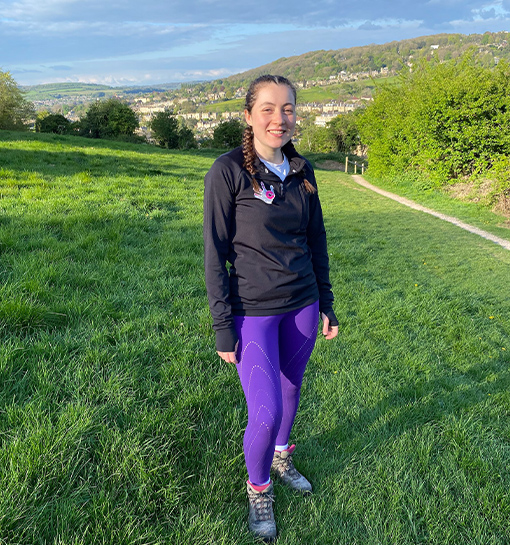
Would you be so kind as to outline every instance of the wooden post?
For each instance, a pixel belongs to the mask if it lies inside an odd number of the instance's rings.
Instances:
[[[348,158],[346,155],[345,162],[345,173],[348,173]]]
[[[355,160],[354,165],[354,174],[358,173],[357,172],[357,163]]]
[[[361,167],[362,165],[362,176],[364,173],[364,163],[362,163]]]

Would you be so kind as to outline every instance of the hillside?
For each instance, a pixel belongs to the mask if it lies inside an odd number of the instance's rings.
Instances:
[[[72,82],[68,83],[54,83],[20,87],[25,92],[25,96],[28,100],[35,101],[72,98],[80,97],[92,99],[115,96],[124,96],[145,94],[155,92],[163,92],[170,89],[175,89],[181,85],[177,83],[171,83],[154,86],[138,86],[116,87],[105,85],[81,83],[82,82]]]
[[[417,38],[391,42],[380,45],[373,44],[359,47],[326,51],[313,51],[302,55],[279,59],[266,65],[226,78],[230,82],[246,82],[264,73],[277,73],[288,77],[295,81],[315,79],[326,79],[343,71],[351,73],[378,71],[385,67],[390,73],[397,73],[405,66],[423,59],[435,58],[441,61],[459,57],[471,48],[474,52],[482,65],[490,65],[502,59],[510,60],[510,34],[506,32],[489,33],[481,34],[442,34],[418,37]]]

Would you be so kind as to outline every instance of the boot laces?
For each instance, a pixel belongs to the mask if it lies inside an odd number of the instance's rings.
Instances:
[[[272,504],[274,499],[271,493],[267,492],[262,492],[257,494],[253,493],[249,493],[249,499],[250,503],[254,509],[255,517],[257,521],[271,520],[272,516]]]

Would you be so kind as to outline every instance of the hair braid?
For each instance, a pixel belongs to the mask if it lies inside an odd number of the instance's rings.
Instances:
[[[254,164],[255,160],[257,157],[254,146],[253,139],[254,136],[252,127],[248,125],[244,130],[242,142],[242,148],[244,159],[243,167],[250,173],[251,177],[251,182],[254,189],[257,192],[261,190],[260,186],[258,182],[255,177],[256,171]]]

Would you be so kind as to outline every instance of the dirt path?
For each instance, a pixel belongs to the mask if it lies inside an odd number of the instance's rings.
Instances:
[[[428,208],[422,206],[410,200],[379,188],[369,183],[361,175],[353,175],[352,178],[356,183],[364,187],[416,210],[418,210],[434,216],[460,227],[465,230],[478,235],[499,245],[508,250],[510,250],[510,241],[503,239],[488,232],[463,222],[454,217],[445,215]]]

